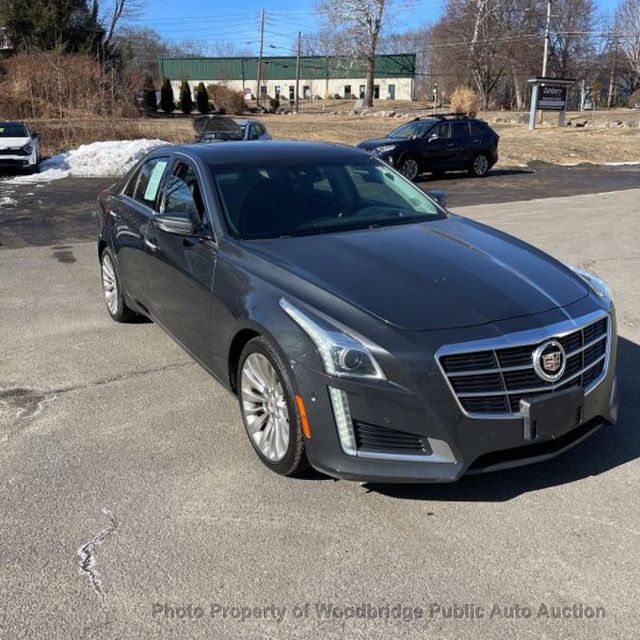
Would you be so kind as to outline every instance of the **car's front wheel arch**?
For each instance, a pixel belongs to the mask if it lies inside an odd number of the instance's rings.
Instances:
[[[228,351],[228,377],[230,389],[236,394],[238,390],[238,368],[241,355],[247,343],[262,334],[255,328],[243,328],[236,333],[231,341]]]

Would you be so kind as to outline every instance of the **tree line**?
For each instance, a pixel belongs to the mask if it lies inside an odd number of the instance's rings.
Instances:
[[[469,86],[479,94],[482,108],[525,108],[527,100],[527,79],[541,74],[541,70],[549,4],[547,0],[446,0],[440,17],[433,22],[402,32],[394,30],[395,17],[412,10],[412,2],[404,0],[323,0],[316,9],[324,24],[320,30],[304,35],[302,48],[305,55],[346,55],[368,75],[366,105],[372,101],[373,56],[377,53],[417,53],[417,98],[431,98],[435,89],[437,101],[447,100],[455,87]],[[548,20],[548,76],[575,79],[577,90],[584,86],[593,100],[604,106],[615,106],[640,88],[640,0],[620,0],[614,14],[607,16],[599,13],[593,0],[551,0],[551,14]]]

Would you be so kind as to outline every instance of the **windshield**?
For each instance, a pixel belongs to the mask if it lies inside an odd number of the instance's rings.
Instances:
[[[4,123],[0,125],[0,138],[21,138],[30,137],[24,125],[17,123]]]
[[[406,139],[424,136],[433,126],[439,122],[438,120],[426,119],[428,120],[418,120],[404,124],[391,132],[386,136],[389,138],[402,139]]]
[[[247,163],[210,168],[222,200],[228,225],[235,236],[246,239],[286,237],[338,232],[428,221],[445,217],[444,212],[418,188],[381,162],[371,157],[347,163],[339,161],[296,163],[287,162]]]

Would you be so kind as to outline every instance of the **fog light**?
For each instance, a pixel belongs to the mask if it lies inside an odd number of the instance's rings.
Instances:
[[[342,448],[346,454],[356,456],[356,446],[352,419],[348,402],[347,394],[343,391],[329,386],[330,397],[339,437]]]

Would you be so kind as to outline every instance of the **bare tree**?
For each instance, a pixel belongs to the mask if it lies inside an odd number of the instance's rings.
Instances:
[[[303,33],[301,40],[301,54],[307,56],[323,56],[348,55],[352,50],[351,45],[332,28],[323,28],[314,33]],[[291,43],[291,51],[295,51],[297,47],[297,39]]]
[[[481,97],[482,108],[487,108],[492,94],[503,79],[513,69],[513,53],[517,40],[522,41],[522,37],[514,28],[514,0],[447,0],[442,18],[436,27],[437,41],[435,46],[451,73],[456,68],[466,68],[467,77],[475,86]]]
[[[103,41],[103,47],[106,51],[111,43],[115,35],[120,24],[127,18],[131,18],[138,15],[144,4],[144,0],[111,0],[103,10],[102,22],[105,33]],[[95,13],[97,13],[99,4],[98,0],[94,0],[93,4]]]
[[[341,38],[345,38],[344,42],[350,45],[351,49],[350,56],[354,61],[364,59],[366,68],[366,88],[364,102],[364,106],[372,106],[374,93],[375,59],[381,33],[386,17],[390,12],[396,0],[321,0],[317,7],[318,13],[323,16],[330,26],[337,30]]]
[[[635,76],[635,82],[640,84],[640,0],[622,0],[616,12],[616,29],[620,35],[620,46],[626,58],[629,68]]]
[[[415,93],[416,97],[427,97],[431,90],[430,81],[433,76],[433,57],[432,53],[433,31],[432,26],[428,25],[417,29],[385,35],[381,37],[378,48],[379,52],[385,54],[399,54],[412,53],[416,55],[416,62]]]
[[[553,17],[551,23],[550,69],[557,77],[566,77],[583,78],[593,62],[597,52],[592,32],[596,25],[596,10],[593,0],[555,0],[553,4]]]
[[[147,28],[138,28],[125,26],[117,31],[112,41],[112,50],[118,54],[123,64],[124,69],[129,75],[137,72],[142,76],[151,75],[155,81],[160,81],[160,59],[165,58],[173,58],[192,57],[205,55],[205,50],[199,43],[188,41],[178,43],[166,41],[157,31]]]

